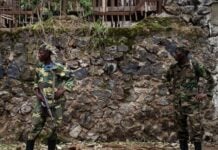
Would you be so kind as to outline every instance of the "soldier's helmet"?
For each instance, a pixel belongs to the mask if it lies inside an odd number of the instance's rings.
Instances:
[[[42,50],[49,51],[52,53],[50,54],[56,55],[57,48],[56,47],[51,45],[51,44],[44,42],[42,42],[44,43],[40,45],[39,50],[42,51]]]

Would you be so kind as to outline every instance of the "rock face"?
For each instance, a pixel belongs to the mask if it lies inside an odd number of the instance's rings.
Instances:
[[[155,140],[172,142],[176,141],[175,131],[176,127],[173,119],[174,111],[168,90],[163,82],[165,73],[171,64],[175,62],[169,54],[170,49],[174,49],[183,39],[188,39],[192,48],[193,55],[197,57],[209,70],[214,71],[217,63],[215,50],[212,51],[209,43],[213,43],[215,39],[208,40],[201,28],[191,26],[187,26],[184,22],[175,23],[170,23],[170,27],[164,23],[164,28],[160,27],[157,20],[148,25],[154,25],[156,31],[163,28],[164,32],[149,32],[149,35],[145,34],[137,34],[131,38],[131,44],[123,42],[110,44],[100,49],[89,49],[92,38],[90,37],[69,32],[60,34],[52,37],[54,44],[59,47],[58,56],[53,58],[60,62],[66,62],[66,65],[74,71],[76,80],[74,90],[70,93],[66,93],[66,102],[64,116],[64,121],[61,134],[67,137],[83,140],[103,141],[124,140]],[[33,84],[34,70],[34,65],[36,61],[38,42],[41,37],[25,31],[17,33],[15,38],[13,34],[1,33],[0,52],[1,59],[0,62],[0,95],[1,99],[0,104],[0,133],[5,136],[0,140],[24,140],[31,124],[31,113],[33,105],[36,100],[31,88]],[[206,108],[201,112],[204,116],[206,129],[205,139],[213,141],[217,140],[216,122],[212,121],[213,117],[213,110],[211,100],[205,100]],[[121,31],[127,29],[120,29],[121,37],[126,40],[131,37],[126,37],[126,32]],[[149,30],[146,26],[141,32],[147,32]],[[117,31],[111,35],[119,33]]]
[[[184,21],[189,22],[195,25],[200,25],[205,27],[208,26],[209,23],[211,18],[211,6],[215,0],[166,0],[165,3],[164,11],[169,14],[176,16],[181,17]]]

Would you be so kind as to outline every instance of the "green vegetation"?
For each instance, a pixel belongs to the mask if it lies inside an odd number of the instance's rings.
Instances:
[[[28,27],[26,27],[33,31],[41,31],[45,30],[47,32],[54,32],[54,31],[58,33],[59,33],[63,32],[68,31],[66,27],[65,27],[61,24],[57,23],[59,22],[57,21],[53,18],[51,18],[47,20],[42,23],[42,24],[39,22],[35,24]]]
[[[79,4],[83,7],[84,11],[84,14],[83,14],[85,17],[90,15],[91,13],[92,0],[54,0],[50,3],[46,1],[40,0],[21,0],[21,8],[25,10],[36,10],[38,5],[40,4],[43,8],[42,10],[41,8],[42,14],[42,15],[48,17],[48,18],[54,15],[66,14],[71,11],[76,11],[74,10],[73,10],[76,5]]]
[[[107,42],[106,42],[108,37],[107,36],[108,32],[108,28],[104,26],[101,22],[94,22],[92,25],[92,38],[91,43],[92,41],[92,46],[94,49],[99,48],[105,47]]]
[[[205,34],[201,28],[192,26],[188,26],[183,22],[177,18],[162,18],[150,17],[143,20],[128,28],[109,28],[105,26],[102,22],[98,21],[90,24],[91,22],[84,24],[84,22],[78,21],[81,23],[77,26],[75,31],[77,35],[82,36],[91,36],[91,40],[90,47],[94,50],[100,50],[107,46],[116,45],[121,45],[123,44],[129,46],[130,51],[134,44],[135,38],[139,36],[145,37],[153,35],[177,35],[192,41],[196,41],[199,37],[203,37]],[[68,17],[66,20],[58,19],[58,17],[52,17],[45,21],[36,23],[36,24],[25,27],[18,30],[30,30],[40,35],[41,33],[45,32],[45,34],[50,33],[58,34],[65,32],[70,32],[76,26],[70,22],[75,22],[72,20],[78,20],[76,17],[72,18]]]
[[[91,0],[80,0],[80,3],[81,5],[84,9],[84,15],[87,16],[91,15],[91,7],[92,3]]]
[[[21,8],[30,10],[31,9],[35,9],[35,7],[42,1],[40,0],[35,0],[29,1],[31,0],[21,0]]]
[[[204,36],[204,34],[203,30],[197,27],[192,26],[188,26],[183,22],[177,18],[165,18],[149,17],[151,18],[146,18],[143,20],[128,28],[109,28],[105,27],[102,23],[98,22],[94,23],[92,29],[92,39],[93,47],[96,48],[101,48],[105,46],[116,45],[124,44],[129,46],[130,50],[137,36],[143,36],[145,37],[157,34],[162,35],[166,34],[168,35],[172,34],[176,34],[179,36],[189,39],[194,40],[198,38],[200,36]]]
[[[172,30],[171,25],[174,19],[166,18],[147,18],[140,22],[139,22],[131,27],[127,28],[108,28],[107,32],[105,33],[104,34],[104,42],[101,42],[105,45],[115,45],[124,44],[129,46],[131,50],[131,46],[134,44],[133,42],[136,36],[147,36],[152,34],[171,31]],[[95,37],[96,39],[101,34],[96,34],[94,31]],[[98,30],[94,30],[98,32],[100,31]]]

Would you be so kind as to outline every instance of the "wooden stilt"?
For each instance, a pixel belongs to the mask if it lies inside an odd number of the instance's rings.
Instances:
[[[18,23],[19,25],[21,21],[21,17],[19,13],[18,19]]]
[[[124,27],[125,19],[125,15],[123,15],[122,18],[122,27]]]
[[[114,21],[114,16],[112,14],[111,18],[112,16],[112,27],[114,27],[115,26]]]
[[[27,15],[25,15],[25,26],[27,22]]]
[[[120,17],[121,16],[117,15],[117,27],[120,27]]]
[[[138,16],[136,11],[135,14],[135,21],[138,21]]]
[[[32,13],[32,25],[34,22],[34,15]]]

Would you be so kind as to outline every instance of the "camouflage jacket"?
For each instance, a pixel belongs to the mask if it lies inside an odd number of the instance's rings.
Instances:
[[[170,93],[176,96],[182,96],[180,97],[186,96],[191,97],[189,96],[194,96],[200,92],[206,93],[208,96],[212,97],[212,90],[214,87],[214,81],[212,77],[210,72],[203,66],[199,64],[196,60],[190,60],[185,64],[181,65],[177,63],[171,66],[168,71],[166,75],[166,78],[168,85]]]
[[[73,79],[70,71],[64,66],[59,63],[53,63],[49,65],[39,64],[38,64],[35,70],[36,74],[35,73],[34,89],[36,88],[40,88],[43,92],[44,94],[47,98],[49,100],[53,99],[54,94],[57,90],[59,87],[63,87],[66,90],[70,92],[73,86]]]

